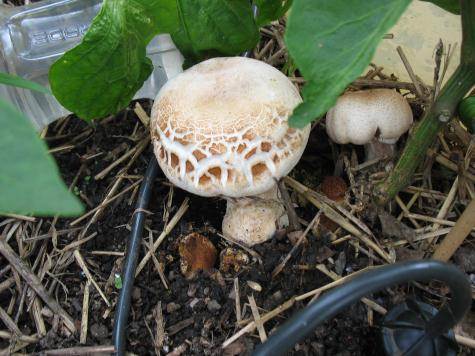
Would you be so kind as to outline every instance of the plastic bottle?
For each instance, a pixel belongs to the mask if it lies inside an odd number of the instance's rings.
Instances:
[[[92,20],[100,9],[103,0],[47,0],[19,7],[0,6],[0,71],[16,75],[36,82],[44,86],[48,86],[48,74],[50,66],[65,52],[79,43],[86,32]],[[169,79],[181,71],[183,60],[182,56],[173,43],[169,35],[159,35],[147,46],[147,55],[152,60],[155,70],[134,98],[154,98],[161,86]],[[59,104],[52,95],[46,95],[5,85],[0,85],[0,97],[12,103],[28,116],[34,125],[39,130],[53,121],[69,113],[66,109]]]

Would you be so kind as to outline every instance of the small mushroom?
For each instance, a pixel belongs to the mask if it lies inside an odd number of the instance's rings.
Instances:
[[[181,272],[188,278],[193,278],[196,273],[201,270],[204,271],[210,271],[213,267],[216,261],[217,255],[217,250],[211,241],[204,236],[197,233],[191,233],[183,238],[179,243],[180,265]]]
[[[348,187],[344,179],[338,176],[325,176],[320,186],[320,190],[325,196],[333,201],[339,205],[344,203],[345,197]],[[329,231],[334,231],[338,228],[338,224],[337,224],[324,215],[320,218],[320,225],[324,228]]]
[[[339,144],[345,144],[352,143],[358,145],[365,145],[366,161],[394,154],[395,144],[401,135],[408,131],[414,121],[412,111],[408,103],[402,95],[391,89],[373,89],[363,91],[347,92],[338,99],[334,107],[329,110],[326,117],[326,127],[327,133],[333,141]]]
[[[203,196],[221,196],[229,201],[223,224],[223,234],[248,245],[262,242],[272,237],[276,229],[276,221],[285,213],[276,194],[276,181],[290,172],[299,160],[306,145],[310,131],[310,124],[303,129],[290,128],[287,121],[294,108],[302,101],[297,89],[287,77],[275,68],[258,60],[240,57],[213,58],[197,64],[169,81],[160,91],[154,103],[151,118],[151,132],[155,155],[162,170],[173,184],[192,193]]]
[[[220,266],[219,268],[221,272],[227,273],[231,271],[238,272],[242,269],[241,268],[249,263],[249,259],[248,255],[241,250],[236,249],[231,247],[228,247],[221,251],[220,256]]]

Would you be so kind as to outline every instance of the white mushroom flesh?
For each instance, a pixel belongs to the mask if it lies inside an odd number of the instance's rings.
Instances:
[[[222,229],[225,236],[249,246],[261,243],[271,238],[275,233],[277,228],[281,228],[285,223],[286,218],[285,210],[282,203],[277,199],[277,186],[275,185],[270,191],[255,197],[245,198],[233,200],[229,199],[227,205],[226,214],[223,220]]]

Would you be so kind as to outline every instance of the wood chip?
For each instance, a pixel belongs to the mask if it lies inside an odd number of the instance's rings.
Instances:
[[[194,323],[194,317],[190,317],[190,318],[185,319],[173,325],[168,328],[168,335],[172,336],[173,335],[186,328]]]

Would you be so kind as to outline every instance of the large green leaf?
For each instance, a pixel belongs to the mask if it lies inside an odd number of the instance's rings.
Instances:
[[[68,191],[61,179],[54,161],[48,153],[46,145],[40,140],[28,119],[6,102],[0,100],[0,127],[2,127],[0,134],[0,160],[1,164],[0,175],[0,214],[10,213],[42,215],[54,215],[71,216],[80,214],[84,211],[76,197]]]
[[[175,32],[178,21],[175,0],[105,0],[100,12],[91,25],[81,44],[66,53],[53,65],[50,71],[50,82],[53,93],[62,105],[82,118],[89,120],[116,113],[127,105],[149,76],[153,69],[152,63],[146,56],[146,46],[155,35],[161,32]]]
[[[249,0],[177,0],[180,24],[179,30],[172,34],[172,38],[187,60],[188,64],[219,55],[235,55],[241,52],[254,47],[259,39],[259,32],[254,20]]]
[[[440,7],[452,13],[456,14],[460,14],[460,0],[421,0],[427,2],[431,2]]]
[[[258,8],[258,16],[256,20],[259,27],[263,26],[273,21],[283,17],[292,4],[292,0],[257,0],[254,2]]]
[[[0,84],[3,84],[22,88],[32,90],[46,94],[51,94],[49,90],[46,88],[36,83],[22,78],[18,76],[12,75],[6,73],[0,72]]]
[[[296,108],[290,120],[290,124],[297,127],[302,127],[323,115],[335,102],[337,98],[349,84],[361,74],[370,62],[378,44],[387,30],[392,27],[409,4],[411,0],[331,0],[294,0],[293,6],[289,16],[286,37],[286,42],[291,55],[307,81],[303,91],[304,102]]]

